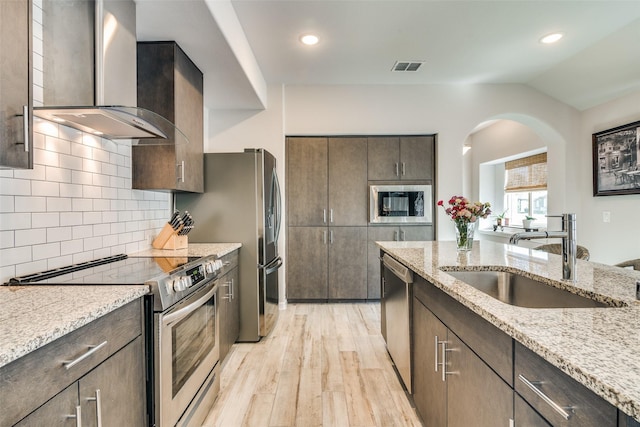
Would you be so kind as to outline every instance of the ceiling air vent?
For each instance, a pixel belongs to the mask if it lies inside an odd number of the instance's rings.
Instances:
[[[411,72],[418,71],[421,66],[425,61],[396,61],[392,69],[393,72]]]

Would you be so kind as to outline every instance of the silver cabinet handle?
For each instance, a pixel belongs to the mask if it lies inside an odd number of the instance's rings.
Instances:
[[[177,177],[176,178],[177,181],[184,183],[185,181],[185,162],[184,160],[180,162],[182,163],[177,164],[176,166],[180,171]]]
[[[73,415],[68,415],[67,418],[70,419],[75,419],[76,421],[75,423],[76,427],[80,427],[82,426],[81,413],[81,406],[79,405],[78,404],[75,408],[75,414]]]
[[[435,348],[434,357],[435,361],[434,370],[436,372],[438,372],[438,365],[439,367],[438,358],[438,350],[439,340],[437,334],[435,337],[435,341],[434,350]]]
[[[403,229],[400,233],[401,239],[401,241],[405,241],[406,240],[405,237],[405,232]]]
[[[333,231],[331,231],[333,230],[329,231],[329,243],[332,244],[333,244],[334,241],[333,236]]]
[[[23,106],[23,113],[24,135],[24,148],[25,152],[29,152],[29,144],[30,140],[29,135],[29,125],[28,106],[24,105],[26,106]]]
[[[542,384],[542,382],[536,381],[530,381],[525,377],[521,374],[519,374],[518,378],[539,397],[546,403],[550,406],[561,416],[566,420],[569,420],[571,416],[565,409],[572,410],[571,406],[567,407],[562,407],[555,402],[550,398],[536,386]]]
[[[230,284],[231,284],[230,288],[231,292],[231,300],[235,300],[235,285],[234,280],[232,277]]]
[[[404,177],[406,170],[406,163],[404,162],[402,162],[402,174]]]
[[[323,231],[323,244],[325,244],[326,246],[327,242],[327,231]]]
[[[333,209],[330,209],[330,223],[333,223],[334,222],[333,217]]]
[[[323,223],[327,224],[325,223],[327,222],[326,215],[326,209],[323,209]]]
[[[222,299],[230,301],[232,300],[232,293],[231,289],[232,283],[231,281],[226,281],[228,282],[223,283],[223,286],[227,288],[227,291],[226,296],[223,296]]]
[[[399,164],[397,161],[395,164],[395,175],[398,176],[399,176]]]
[[[90,401],[95,401],[96,403],[96,417],[97,427],[102,427],[101,403],[101,393],[100,389],[96,389],[95,392],[95,397],[88,397],[87,400]]]
[[[446,383],[446,375],[451,375],[456,373],[457,372],[451,371],[447,371],[447,365],[446,352],[453,351],[453,349],[447,349],[446,347],[447,341],[441,341],[440,343],[442,346],[442,361],[440,364],[442,367],[442,381]]]
[[[394,241],[398,241],[398,231],[394,231]]]
[[[101,343],[97,345],[93,345],[89,346],[89,350],[82,355],[75,359],[71,361],[64,361],[63,364],[67,370],[72,368],[79,363],[86,359],[99,350],[105,346],[106,346],[108,341],[105,340]]]

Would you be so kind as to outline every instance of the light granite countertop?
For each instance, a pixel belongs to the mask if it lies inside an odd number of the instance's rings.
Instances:
[[[40,285],[38,286],[0,286],[0,368],[5,365],[31,352],[148,293],[150,288],[143,285],[57,286]],[[175,250],[150,250],[129,254],[130,257],[161,257],[165,258],[215,255],[221,257],[241,247],[240,243],[213,243],[211,244],[190,244],[187,249]]]
[[[221,257],[241,247],[241,243],[190,243],[187,248],[183,249],[169,250],[171,249],[150,249],[130,254],[128,255],[131,257],[164,257],[168,258],[173,257],[186,257],[205,256],[213,254]]]
[[[5,365],[47,344],[132,301],[148,293],[148,287],[143,285],[77,286],[42,286],[0,286],[0,368]]]
[[[471,253],[457,253],[454,242],[376,242],[383,250],[466,306],[630,416],[640,421],[640,304],[635,295],[635,282],[640,279],[640,272],[579,260],[576,267],[577,281],[573,283],[561,281],[561,256],[516,246],[476,240]],[[575,292],[619,307],[613,308],[591,308],[545,309],[522,308],[503,303],[456,279],[442,270],[448,269],[516,271],[558,287],[571,288]]]

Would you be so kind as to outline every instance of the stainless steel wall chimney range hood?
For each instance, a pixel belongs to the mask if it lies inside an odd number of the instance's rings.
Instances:
[[[169,120],[147,109],[136,107],[136,58],[135,3],[131,0],[43,0],[44,83],[44,107],[34,107],[34,116],[113,140],[132,140],[132,145],[172,145],[189,143],[187,137]],[[82,36],[94,33],[94,39]]]

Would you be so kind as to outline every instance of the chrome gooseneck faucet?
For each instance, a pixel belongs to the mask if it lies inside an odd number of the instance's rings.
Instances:
[[[576,233],[576,214],[572,213],[565,213],[561,215],[549,215],[546,217],[557,217],[562,218],[562,231],[529,232],[515,233],[510,238],[509,243],[516,244],[521,240],[529,240],[551,238],[562,238],[562,258],[563,280],[576,281],[575,269],[576,265],[577,242]]]

